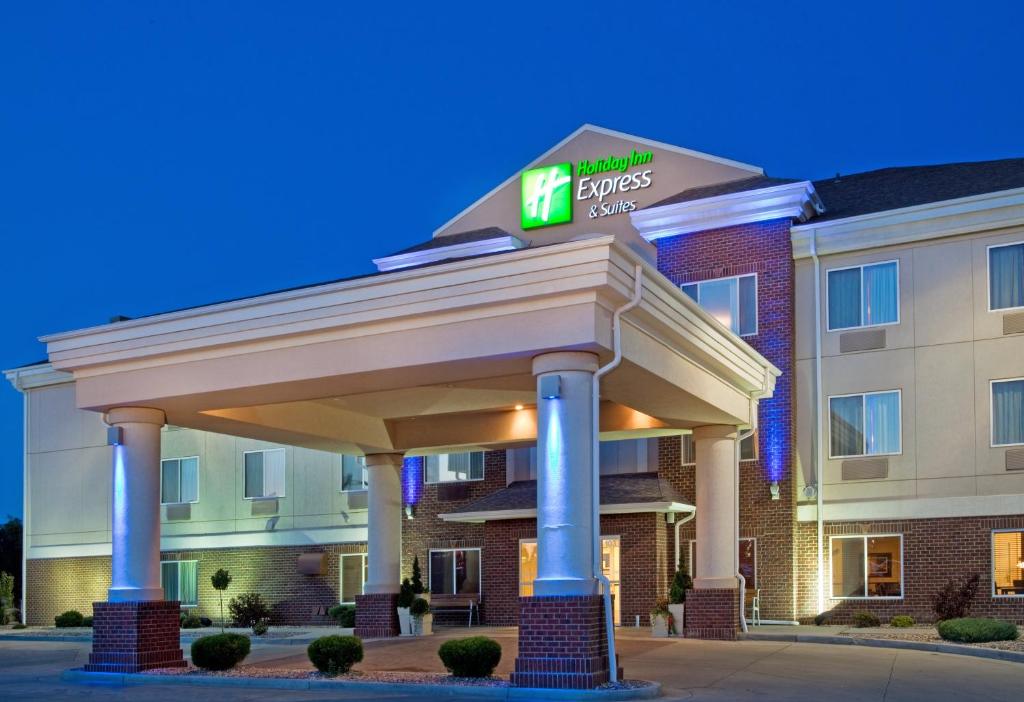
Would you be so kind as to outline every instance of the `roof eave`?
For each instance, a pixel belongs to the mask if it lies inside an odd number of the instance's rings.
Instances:
[[[536,508],[524,509],[490,510],[471,512],[458,512],[437,514],[439,518],[446,522],[473,523],[519,519],[536,519],[537,515]],[[668,513],[690,513],[695,511],[695,506],[673,501],[659,501],[655,502],[610,504],[601,505],[600,514]]]

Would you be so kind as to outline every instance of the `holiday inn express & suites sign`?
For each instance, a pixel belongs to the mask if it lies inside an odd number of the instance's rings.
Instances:
[[[633,211],[637,208],[636,200],[629,197],[630,192],[650,187],[652,183],[652,169],[648,167],[653,160],[653,152],[632,149],[628,155],[608,157],[592,161],[585,159],[574,163],[568,162],[543,166],[524,171],[521,176],[521,225],[524,230],[573,222],[573,205],[580,202],[586,209],[587,218],[592,219]]]

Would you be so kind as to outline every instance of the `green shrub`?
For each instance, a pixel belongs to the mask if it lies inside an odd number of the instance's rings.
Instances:
[[[906,628],[914,626],[916,622],[912,616],[906,615],[895,615],[890,621],[890,625],[895,628]]]
[[[500,661],[502,653],[501,647],[495,640],[481,636],[450,640],[441,645],[438,654],[446,668],[451,674],[457,677],[472,677],[477,678],[490,676]]]
[[[20,610],[16,608],[8,608],[3,615],[4,623],[11,623],[9,624],[21,623],[21,619],[22,619]]]
[[[258,593],[244,593],[229,601],[229,611],[235,626],[244,627],[251,627],[258,622],[270,619],[270,610]]]
[[[421,617],[429,612],[430,610],[429,602],[423,598],[416,598],[410,607],[410,614],[415,617]]]
[[[353,628],[355,625],[355,619],[356,615],[355,606],[339,604],[329,609],[328,614],[331,618],[335,620],[339,626],[346,628]]]
[[[674,575],[669,594],[669,600],[671,604],[679,604],[685,602],[687,591],[693,588],[693,584],[692,579],[687,572],[685,566],[681,566]]]
[[[961,618],[942,621],[938,623],[937,627],[939,635],[946,640],[964,643],[979,643],[995,641],[1007,641],[1016,640],[1019,635],[1016,625],[1005,621],[985,618]]]
[[[13,625],[12,629],[18,630],[27,628],[27,625],[22,623],[18,623],[14,625]]]
[[[84,618],[82,614],[76,610],[69,610],[55,617],[55,626],[59,628],[80,627],[84,625]]]
[[[91,628],[93,625],[93,620],[94,620],[93,616],[84,616],[82,625]]]
[[[401,583],[396,605],[399,608],[410,608],[416,597],[410,579],[406,578]]]
[[[854,613],[853,618],[854,626],[858,628],[879,627],[881,624],[879,617],[872,613],[867,611],[861,611]]]
[[[831,609],[817,614],[814,618],[814,624],[817,626],[821,626],[827,624],[831,619],[833,613]]]
[[[355,663],[360,662],[363,658],[363,648],[361,639],[354,636],[326,636],[315,640],[307,647],[307,654],[310,660],[319,671],[330,675],[334,675],[347,673]]]
[[[269,629],[269,625],[266,620],[261,620],[252,624],[252,630],[254,635],[261,636],[267,633]]]
[[[180,623],[181,628],[186,629],[192,629],[201,628],[203,625],[198,615],[190,612],[183,614]]]
[[[230,633],[225,633],[197,638],[191,645],[191,655],[193,664],[201,668],[209,670],[226,670],[232,668],[246,658],[250,651],[250,639],[246,636]]]

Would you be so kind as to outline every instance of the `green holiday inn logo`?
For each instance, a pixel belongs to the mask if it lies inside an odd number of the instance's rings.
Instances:
[[[568,162],[531,169],[523,172],[521,178],[521,225],[524,230],[564,223],[572,222],[572,164]]]

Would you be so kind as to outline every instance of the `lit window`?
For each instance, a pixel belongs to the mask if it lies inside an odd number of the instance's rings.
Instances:
[[[696,282],[682,285],[681,289],[722,324],[741,336],[757,335],[757,280],[755,274]]]
[[[268,450],[247,452],[244,455],[244,496],[248,499],[285,497],[285,449],[272,449]]]
[[[828,330],[835,330],[891,324],[899,322],[899,285],[897,260],[874,264],[829,270],[827,274],[828,318]]]
[[[989,280],[989,309],[993,311],[1005,309],[1024,308],[1024,242],[1006,245],[989,247],[988,252]]]
[[[1013,530],[993,532],[992,541],[992,551],[993,595],[997,597],[1024,597],[1024,530]]]
[[[830,458],[844,458],[875,455],[892,455],[901,453],[901,400],[899,390],[829,397],[830,421]]]
[[[757,551],[756,538],[740,538],[739,543],[739,553],[738,570],[744,576],[745,590],[752,591],[757,589]],[[697,577],[696,566],[697,545],[695,540],[689,540],[688,573],[691,577]]]
[[[355,596],[363,594],[366,580],[368,576],[368,567],[367,554],[363,553],[342,554],[340,558],[340,591],[341,595],[340,602],[344,604],[355,604]]]
[[[681,436],[681,443],[682,465],[695,465],[696,461],[696,449],[692,434],[686,434]],[[740,461],[757,460],[757,432],[740,441]]]
[[[464,595],[480,593],[481,580],[480,575],[480,549],[445,549],[445,550],[430,550],[430,570],[429,574],[430,590],[432,594]]]
[[[368,489],[368,479],[367,470],[364,457],[360,456],[342,455],[342,478],[341,491],[362,491]]]
[[[429,484],[484,480],[484,452],[472,452],[470,453],[461,453],[426,456],[424,461],[425,483]]]
[[[992,404],[992,446],[1002,446],[1024,444],[1024,378],[995,381],[991,382]]]
[[[604,536],[602,540],[602,573],[609,580],[610,593],[613,597],[613,616],[616,623],[621,623],[621,582],[620,578],[621,564],[621,538]],[[537,576],[537,544],[536,539],[524,539],[520,541],[519,597],[528,597],[534,595],[534,581]]]
[[[537,576],[537,545],[536,540],[521,540],[520,546],[519,587],[519,597],[528,597],[533,595],[533,583]]]
[[[161,504],[194,503],[198,501],[198,457],[167,459],[161,461]]]
[[[178,600],[182,606],[189,607],[198,606],[198,575],[197,560],[189,561],[161,561],[161,578],[164,595],[164,599],[168,601]]]
[[[830,541],[831,563],[831,596],[836,599],[849,598],[899,598],[903,597],[902,582],[902,535],[887,535],[883,536],[833,536]]]

